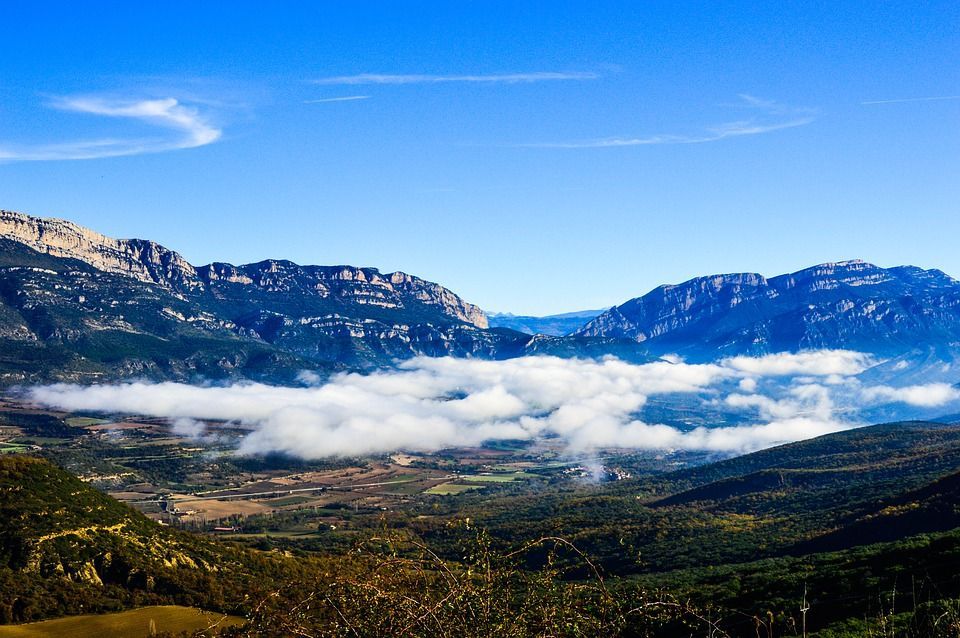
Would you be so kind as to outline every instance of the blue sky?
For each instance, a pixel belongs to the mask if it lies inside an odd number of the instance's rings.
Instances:
[[[441,283],[488,310],[542,314],[617,304],[660,284],[715,272],[754,271],[772,275],[820,262],[858,257],[883,265],[911,263],[960,276],[960,8],[957,2],[570,3],[552,2],[212,3],[2,3],[0,13],[0,208],[67,218],[114,236],[152,238],[178,250],[194,263],[287,258],[302,263],[366,265],[407,271]]]

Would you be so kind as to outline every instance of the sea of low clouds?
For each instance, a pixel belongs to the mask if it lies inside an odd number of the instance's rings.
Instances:
[[[612,358],[593,360],[529,357],[500,361],[420,357],[399,364],[398,368],[366,374],[343,373],[323,382],[309,374],[302,375],[306,387],[279,387],[254,383],[214,386],[140,382],[89,386],[60,384],[30,388],[28,397],[42,405],[63,409],[168,417],[179,434],[199,438],[208,436],[202,420],[232,421],[250,428],[237,447],[240,454],[284,453],[303,458],[384,454],[395,451],[429,452],[499,440],[551,441],[571,454],[588,454],[602,449],[699,450],[730,454],[742,453],[864,425],[863,410],[890,404],[927,409],[945,407],[960,400],[960,390],[943,383],[898,387],[863,384],[856,376],[876,363],[870,356],[857,352],[835,350],[724,359],[712,364],[691,364],[675,359],[635,365]],[[706,414],[718,410],[743,416],[735,424],[696,428],[645,422],[639,417],[650,396],[668,400],[671,395],[694,395]]]

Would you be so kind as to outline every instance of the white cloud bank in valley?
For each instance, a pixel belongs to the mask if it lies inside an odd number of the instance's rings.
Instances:
[[[403,363],[396,369],[366,375],[342,374],[310,387],[279,387],[250,383],[219,387],[203,387],[174,383],[132,383],[90,386],[62,384],[31,388],[30,397],[39,403],[56,408],[151,415],[174,418],[186,435],[201,436],[204,430],[192,420],[225,420],[246,424],[253,429],[239,443],[240,454],[281,452],[304,458],[377,454],[401,450],[430,452],[452,447],[473,446],[492,440],[554,440],[574,455],[604,448],[681,449],[741,453],[861,425],[848,411],[851,400],[863,405],[896,402],[927,406],[942,405],[959,397],[955,389],[934,384],[909,388],[863,387],[855,376],[873,363],[867,355],[845,351],[823,351],[727,359],[711,365],[664,361],[637,365],[610,358],[601,361],[535,357],[498,361],[421,357]],[[642,421],[637,417],[649,397],[675,393],[699,396],[706,410],[712,405],[744,413],[742,425],[686,429]]]
[[[738,356],[724,360],[726,366],[747,374],[762,376],[780,376],[803,375],[819,376],[840,375],[855,375],[862,372],[873,364],[871,357],[863,353],[841,350],[811,351],[797,353],[778,353],[757,357]]]
[[[929,384],[900,387],[880,386],[865,388],[863,394],[868,401],[881,402],[900,402],[919,407],[936,407],[960,399],[960,390],[946,383],[931,383]]]

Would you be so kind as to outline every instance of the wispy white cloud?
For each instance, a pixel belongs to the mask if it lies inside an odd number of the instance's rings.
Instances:
[[[325,98],[306,100],[302,102],[306,104],[315,104],[326,103],[343,102],[363,100],[369,99],[372,96],[366,95],[352,95],[350,96],[344,96]]]
[[[741,100],[739,104],[735,103],[730,106],[737,106],[759,108],[771,110],[777,110],[783,106],[774,100],[761,98],[745,93],[741,93],[737,95]]]
[[[319,85],[395,85],[418,84],[459,83],[501,83],[510,84],[552,81],[575,81],[596,79],[599,75],[589,72],[528,72],[524,73],[514,73],[483,75],[443,75],[421,74],[362,74],[321,78],[310,81]]]
[[[903,103],[922,102],[943,101],[960,100],[960,95],[950,95],[948,96],[935,96],[893,99],[863,101],[860,105],[878,105]]]
[[[659,134],[637,137],[617,136],[587,140],[522,144],[518,146],[532,148],[553,148],[574,149],[623,147],[659,145],[698,144],[714,142],[730,138],[763,134],[807,125],[815,121],[815,110],[803,107],[790,107],[771,100],[767,100],[746,94],[739,94],[740,102],[723,105],[729,107],[751,109],[757,113],[753,117],[705,127],[701,132],[693,134]]]
[[[104,117],[139,121],[155,127],[170,130],[177,134],[173,137],[153,138],[130,138],[126,137],[79,140],[48,144],[22,145],[0,144],[0,160],[15,161],[74,160],[125,156],[199,147],[210,144],[221,138],[222,130],[212,124],[195,106],[184,104],[174,98],[130,100],[82,96],[56,98],[47,105],[58,110]]]
[[[718,141],[729,138],[750,135],[754,135],[803,126],[813,122],[814,118],[806,117],[779,123],[762,125],[751,122],[734,122],[723,124],[708,130],[710,134],[699,136],[657,135],[646,137],[615,137],[575,142],[543,143],[523,144],[524,147],[581,149],[586,148],[600,148],[676,144],[699,144]]]

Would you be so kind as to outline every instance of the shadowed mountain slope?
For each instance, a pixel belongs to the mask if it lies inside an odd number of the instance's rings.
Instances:
[[[0,384],[56,380],[107,380],[135,377],[181,380],[239,378],[291,383],[302,369],[320,372],[371,369],[418,355],[505,358],[534,353],[573,356],[615,353],[629,360],[647,360],[645,348],[630,339],[585,337],[541,339],[506,329],[488,330],[484,312],[441,286],[401,272],[384,274],[375,269],[346,266],[302,266],[280,259],[238,266],[221,263],[195,267],[173,251],[146,240],[115,240],[70,223],[0,210]]]
[[[939,270],[925,270],[911,266],[883,268],[858,260],[820,265],[769,279],[754,273],[730,274],[696,278],[681,284],[663,286],[609,310],[582,327],[576,334],[591,336],[624,337],[643,343],[655,354],[675,352],[696,359],[810,349],[851,349],[893,357],[917,349],[960,344],[960,283]]]
[[[510,538],[519,528],[527,536],[557,534],[569,537],[613,572],[640,573],[740,562],[825,550],[845,549],[862,544],[951,528],[956,515],[943,513],[960,505],[952,478],[960,467],[960,426],[918,422],[869,426],[782,446],[731,459],[668,473],[608,483],[598,487],[585,486],[563,493],[551,492],[502,500],[474,497],[476,504],[466,512],[499,537]],[[888,525],[896,525],[901,533],[892,536],[881,531]]]

